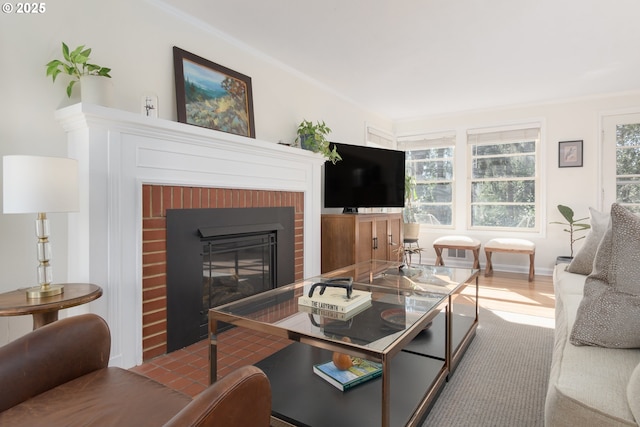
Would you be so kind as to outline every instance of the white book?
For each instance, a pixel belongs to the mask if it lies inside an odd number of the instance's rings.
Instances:
[[[307,295],[300,296],[298,300],[298,304],[304,306],[322,310],[337,311],[335,312],[347,313],[371,301],[371,292],[352,289],[351,297],[347,298],[345,289],[341,288],[327,287],[322,295],[317,290],[311,298]]]
[[[354,317],[358,314],[372,306],[371,300],[370,300],[352,309],[347,312],[341,312],[332,310],[328,310],[315,308],[301,304],[299,304],[299,310],[315,315],[319,316],[326,319],[331,319],[343,321],[347,321]]]

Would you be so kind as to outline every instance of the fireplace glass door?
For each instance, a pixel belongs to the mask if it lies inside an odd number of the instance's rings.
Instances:
[[[276,245],[277,237],[275,231],[265,233],[250,233],[232,236],[223,236],[202,241],[202,267],[203,271],[202,282],[203,286],[201,328],[205,338],[208,324],[208,309],[271,289],[275,286]]]

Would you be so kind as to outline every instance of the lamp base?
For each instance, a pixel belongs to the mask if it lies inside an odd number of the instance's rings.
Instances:
[[[27,298],[30,299],[43,298],[57,295],[62,294],[64,289],[63,285],[55,285],[45,284],[41,286],[33,287],[27,289]]]

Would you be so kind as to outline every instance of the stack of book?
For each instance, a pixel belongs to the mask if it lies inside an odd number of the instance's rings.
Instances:
[[[355,357],[353,366],[346,370],[339,370],[332,361],[321,364],[317,364],[313,366],[313,371],[322,378],[340,390],[344,391],[354,387],[367,381],[381,376],[382,372],[382,364],[369,361]]]
[[[333,311],[341,313],[348,313],[361,307],[362,305],[371,304],[371,292],[352,289],[351,297],[347,298],[345,290],[341,288],[330,288],[328,287],[323,294],[316,292],[310,297],[306,295],[299,297],[298,302],[299,305],[309,307],[320,310]]]
[[[321,316],[322,318],[343,321],[347,321],[351,319],[363,311],[372,306],[371,300],[370,300],[362,304],[357,307],[346,312],[341,312],[333,310],[328,310],[316,308],[299,304],[299,310],[315,315]]]

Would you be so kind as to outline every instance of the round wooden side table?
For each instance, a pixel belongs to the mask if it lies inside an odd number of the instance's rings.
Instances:
[[[103,292],[101,287],[95,284],[83,283],[63,283],[64,289],[62,294],[41,298],[27,299],[27,288],[20,289],[0,294],[0,316],[9,316],[26,315],[31,314],[33,317],[33,330],[52,322],[58,320],[58,314],[59,310],[84,304],[99,298]]]

